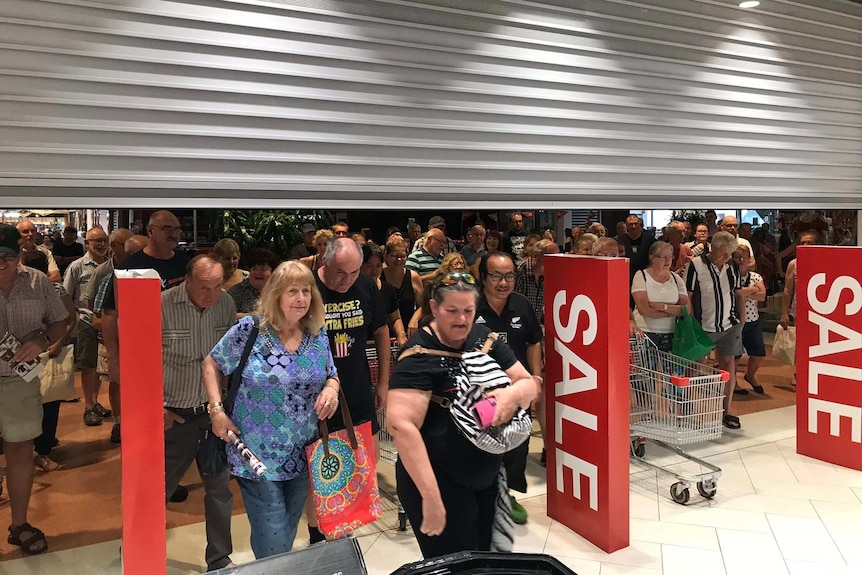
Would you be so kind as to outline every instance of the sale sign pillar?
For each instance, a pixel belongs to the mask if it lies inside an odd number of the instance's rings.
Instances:
[[[600,258],[565,255],[545,255],[545,325],[546,377],[545,382],[548,515],[581,535],[608,553],[629,545],[629,289],[628,260],[620,258]]]
[[[796,355],[797,389],[797,453],[862,471],[862,312],[862,248],[844,247],[800,246],[797,250],[796,313],[797,344]]]
[[[154,270],[117,271],[117,311],[119,324],[122,431],[121,456],[122,488],[122,554],[124,575],[162,575],[166,574],[165,497],[162,348],[161,325],[161,280]]]

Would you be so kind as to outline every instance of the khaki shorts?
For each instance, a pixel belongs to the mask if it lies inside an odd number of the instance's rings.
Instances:
[[[4,440],[13,443],[22,442],[34,439],[42,434],[42,407],[40,383],[38,378],[28,383],[18,376],[0,376],[0,431]]]
[[[109,381],[110,379],[108,375],[108,357],[106,348],[103,343],[98,343],[98,359],[96,369],[98,375],[101,381]]]
[[[77,340],[75,344],[75,357],[77,369],[96,369],[98,357],[97,351],[98,341],[98,332],[91,326],[85,323],[79,323]]]

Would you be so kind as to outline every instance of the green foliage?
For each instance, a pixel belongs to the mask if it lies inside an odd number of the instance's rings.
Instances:
[[[210,226],[208,239],[212,242],[227,238],[234,239],[239,245],[242,254],[255,247],[264,247],[271,250],[284,259],[292,247],[301,241],[301,225],[308,222],[314,222],[318,228],[329,227],[332,219],[328,212],[304,212],[295,210],[220,210],[213,219]]]
[[[672,218],[679,221],[686,221],[690,223],[693,229],[698,223],[706,222],[705,213],[706,210],[674,210]]]

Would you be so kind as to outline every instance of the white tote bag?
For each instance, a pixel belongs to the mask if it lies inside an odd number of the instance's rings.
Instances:
[[[75,398],[77,394],[75,387],[75,373],[74,352],[72,344],[62,348],[59,354],[53,358],[44,355],[42,360],[45,366],[40,374],[42,401],[44,403],[61,400],[66,400]]]

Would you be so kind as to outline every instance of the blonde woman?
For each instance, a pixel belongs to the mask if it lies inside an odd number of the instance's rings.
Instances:
[[[260,328],[247,363],[243,368],[232,416],[225,413],[221,393],[221,381],[236,370],[253,327],[253,317],[245,317],[232,327],[204,360],[203,373],[213,431],[218,437],[227,440],[228,429],[241,436],[268,468],[259,478],[234,449],[228,448],[229,465],[240,487],[251,527],[251,546],[257,559],[291,550],[305,502],[309,483],[304,447],[318,437],[317,423],[320,418],[330,418],[338,408],[339,381],[323,324],[325,315],[322,299],[309,268],[295,260],[280,264],[264,287],[255,312]]]
[[[299,261],[307,266],[313,271],[317,271],[323,264],[323,256],[325,253],[328,245],[334,236],[333,232],[327,229],[322,229],[317,231],[314,237],[314,241],[317,252],[315,255],[302,258]]]
[[[212,256],[221,263],[224,270],[224,283],[221,289],[229,290],[234,286],[240,283],[249,276],[249,272],[238,268],[240,257],[240,248],[236,241],[229,239],[221,239],[214,245]]]

